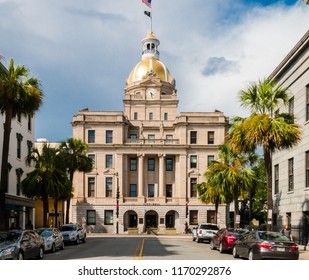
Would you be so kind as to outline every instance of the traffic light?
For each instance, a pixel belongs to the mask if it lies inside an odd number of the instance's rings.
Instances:
[[[186,218],[188,218],[189,211],[187,202],[186,204]]]

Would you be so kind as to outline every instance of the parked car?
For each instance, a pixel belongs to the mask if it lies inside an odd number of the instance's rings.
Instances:
[[[249,230],[243,229],[223,228],[218,231],[212,238],[210,242],[210,249],[214,250],[215,249],[219,249],[219,252],[222,253],[226,251],[232,251],[235,241],[239,239],[241,235],[248,231]]]
[[[299,257],[298,245],[285,236],[278,232],[266,231],[252,231],[246,233],[242,235],[240,239],[235,242],[233,249],[233,258],[242,257],[247,258],[251,260],[260,259],[276,259],[297,260]]]
[[[215,233],[216,234],[219,229],[218,225],[210,223],[203,223],[198,226],[196,239],[197,243],[199,243],[205,241],[205,240],[210,242],[210,241]]]
[[[64,243],[63,236],[59,229],[57,228],[39,228],[35,230],[44,240],[44,248],[45,252],[49,251],[51,252],[55,252],[57,248],[58,249],[64,249]]]
[[[86,230],[79,224],[65,224],[60,227],[60,231],[62,232],[63,238],[65,243],[73,243],[78,244],[81,240],[84,244],[86,241]]]
[[[42,259],[44,255],[44,240],[39,234],[32,230],[15,230],[4,233],[2,232],[0,236],[0,260],[11,259],[15,259],[19,260],[35,258]]]
[[[192,240],[195,241],[197,237],[197,231],[198,227],[193,227],[192,230]]]

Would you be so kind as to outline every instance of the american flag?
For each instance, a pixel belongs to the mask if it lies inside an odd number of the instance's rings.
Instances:
[[[142,4],[143,3],[149,7],[150,9],[151,7],[151,1],[153,0],[142,0]]]

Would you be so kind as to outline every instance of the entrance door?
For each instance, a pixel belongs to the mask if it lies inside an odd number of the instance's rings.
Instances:
[[[157,215],[149,214],[147,215],[146,216],[146,228],[152,227],[156,228],[157,226]]]
[[[132,228],[136,228],[137,226],[137,216],[136,214],[133,214],[129,215],[129,227]]]
[[[166,217],[166,228],[174,228],[175,226],[175,219],[173,214],[167,214]]]

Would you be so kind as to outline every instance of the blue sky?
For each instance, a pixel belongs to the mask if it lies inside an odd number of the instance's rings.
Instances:
[[[125,83],[132,68],[140,61],[142,48],[141,41],[149,31],[149,18],[143,14],[147,7],[139,0],[126,0],[110,1],[94,0],[85,2],[81,0],[26,0],[0,0],[0,52],[6,59],[2,61],[6,66],[10,58],[14,58],[16,64],[22,64],[29,68],[30,72],[41,80],[44,92],[44,103],[36,117],[35,138],[46,138],[50,141],[62,141],[72,136],[71,120],[80,109],[87,107],[91,110],[123,111],[123,99]],[[176,81],[180,112],[222,110],[226,116],[246,115],[248,113],[239,108],[238,92],[251,83],[268,76],[309,28],[309,6],[304,5],[302,1],[198,0],[191,1],[183,0],[152,0],[153,30],[160,42],[160,59],[169,69]]]

